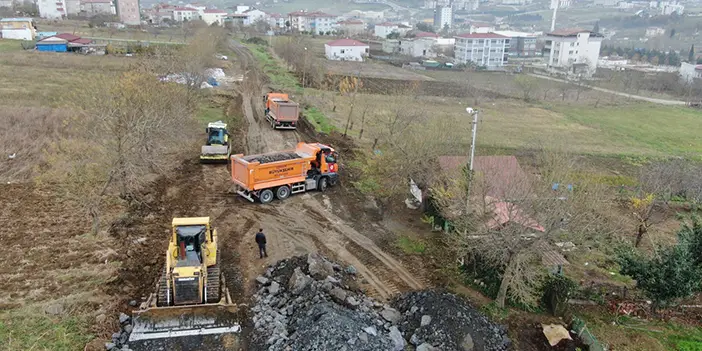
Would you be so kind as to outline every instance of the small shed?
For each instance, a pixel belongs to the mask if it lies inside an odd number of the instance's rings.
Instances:
[[[43,38],[36,43],[36,47],[38,51],[53,52],[62,52],[77,51],[93,42],[89,39],[84,39],[74,35],[66,33],[59,34]]]

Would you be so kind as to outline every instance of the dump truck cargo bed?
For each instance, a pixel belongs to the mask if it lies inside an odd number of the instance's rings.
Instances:
[[[278,185],[304,181],[306,177],[310,161],[314,156],[291,152],[277,152],[267,154],[246,156],[240,155],[236,155],[232,156],[232,180],[241,187],[249,191],[272,187]]]

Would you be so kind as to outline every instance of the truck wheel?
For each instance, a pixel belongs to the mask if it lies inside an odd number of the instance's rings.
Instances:
[[[272,201],[274,196],[273,192],[269,189],[264,189],[260,194],[259,199],[262,204],[266,204],[271,202]]]
[[[279,200],[283,200],[289,197],[290,193],[290,188],[287,186],[284,185],[279,187],[278,188],[276,192],[276,196]]]
[[[318,189],[320,192],[324,192],[326,189],[328,185],[328,181],[327,177],[322,177],[319,181]]]

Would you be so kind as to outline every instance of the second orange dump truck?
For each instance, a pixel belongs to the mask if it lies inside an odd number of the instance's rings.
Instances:
[[[253,203],[256,199],[265,204],[271,202],[275,197],[282,200],[293,194],[313,190],[325,191],[328,186],[336,185],[338,178],[337,152],[332,148],[326,145],[318,143],[301,143],[293,150],[246,156],[240,154],[231,156],[231,168],[232,180],[238,186],[237,193]]]
[[[288,94],[280,93],[269,93],[264,96],[265,110],[266,118],[274,129],[296,129],[299,116],[299,104],[289,99]]]

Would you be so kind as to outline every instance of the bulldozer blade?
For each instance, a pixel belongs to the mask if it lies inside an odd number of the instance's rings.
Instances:
[[[132,324],[132,330],[128,343],[131,350],[151,350],[161,348],[168,350],[200,350],[205,346],[209,350],[237,350],[240,343],[241,323],[243,319],[236,305],[219,303],[187,306],[153,307],[135,312]]]

